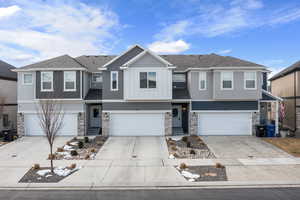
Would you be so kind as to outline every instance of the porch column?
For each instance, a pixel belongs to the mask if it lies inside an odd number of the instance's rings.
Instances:
[[[276,104],[275,119],[275,134],[277,135],[279,132],[279,102],[277,99]]]

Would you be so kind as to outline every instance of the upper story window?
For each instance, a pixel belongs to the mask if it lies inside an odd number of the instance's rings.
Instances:
[[[32,85],[33,82],[32,73],[24,73],[23,76],[23,85]]]
[[[92,76],[92,81],[93,83],[97,83],[102,82],[102,73],[93,73]]]
[[[49,71],[45,72],[41,72],[41,91],[53,91],[53,73],[52,71]]]
[[[184,83],[186,82],[186,75],[184,74],[173,74],[173,82],[177,82]]]
[[[225,72],[221,72],[221,89],[225,90],[229,90],[233,89],[233,72],[223,71]]]
[[[111,71],[111,91],[117,91],[118,89],[118,72],[116,71]]]
[[[199,90],[206,90],[206,72],[199,72]]]
[[[140,83],[140,88],[156,88],[156,72],[141,72],[139,73]]]
[[[64,71],[64,91],[76,91],[76,71]]]
[[[256,72],[244,72],[244,83],[245,89],[256,89]]]

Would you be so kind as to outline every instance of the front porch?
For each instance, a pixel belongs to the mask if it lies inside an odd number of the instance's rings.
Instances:
[[[96,103],[89,103],[91,104],[86,104],[86,134],[87,136],[96,135],[101,135],[102,133],[102,104]]]
[[[184,135],[189,133],[188,127],[189,121],[189,103],[173,103],[172,106],[172,134],[173,136],[180,135]]]

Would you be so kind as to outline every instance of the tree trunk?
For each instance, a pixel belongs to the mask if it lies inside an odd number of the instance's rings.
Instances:
[[[54,173],[53,162],[53,148],[51,144],[50,146],[50,158],[51,168],[51,172]]]

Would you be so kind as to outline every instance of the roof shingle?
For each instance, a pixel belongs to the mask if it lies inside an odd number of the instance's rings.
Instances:
[[[11,70],[16,68],[15,67],[5,62],[0,60],[0,78],[15,80],[17,80],[17,74],[16,72],[12,72]]]

